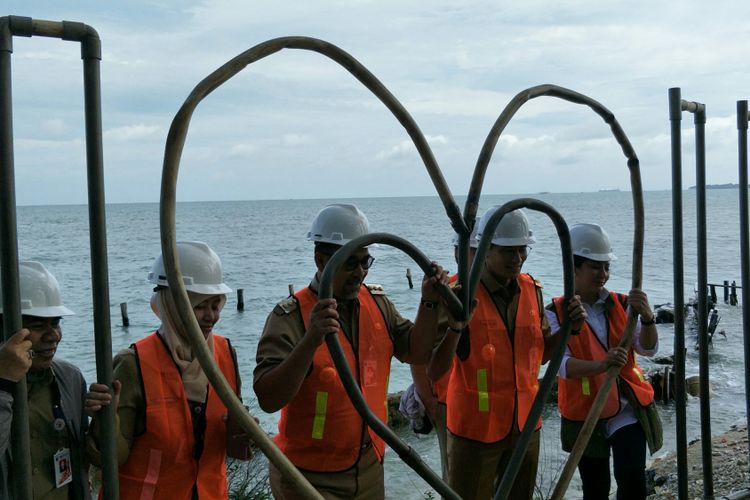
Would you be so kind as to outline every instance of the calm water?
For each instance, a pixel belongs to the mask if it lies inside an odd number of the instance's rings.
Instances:
[[[312,217],[322,206],[336,200],[293,200],[177,204],[178,239],[206,240],[223,260],[226,282],[234,289],[245,289],[245,312],[236,312],[236,296],[230,296],[217,330],[231,339],[238,353],[245,396],[266,430],[275,431],[277,416],[259,412],[250,387],[257,341],[268,313],[287,294],[290,283],[297,289],[307,285],[314,271],[312,244],[305,239]],[[60,281],[65,304],[78,314],[63,321],[64,338],[57,355],[79,365],[90,382],[95,376],[87,207],[83,206],[19,207],[18,211],[19,257],[42,261]],[[107,211],[113,350],[119,350],[152,331],[159,324],[148,304],[152,286],[145,280],[154,257],[159,254],[158,204],[108,205]],[[369,217],[372,229],[405,237],[431,258],[454,270],[451,240],[452,230],[438,197],[352,199]],[[569,223],[596,222],[608,229],[618,260],[613,263],[609,289],[627,291],[631,282],[633,217],[630,192],[534,195],[558,209]],[[719,327],[728,338],[717,337],[710,357],[713,397],[711,405],[713,432],[721,432],[745,415],[741,309],[719,304],[722,317]],[[643,286],[654,305],[673,301],[671,201],[670,192],[645,192],[646,222]],[[707,192],[708,219],[709,282],[740,281],[738,190],[716,190]],[[407,267],[418,276],[417,266],[398,250],[383,246],[373,250],[377,260],[366,281],[383,285],[404,316],[413,318],[419,299],[418,285],[410,291],[405,276]],[[562,285],[559,244],[552,224],[541,213],[529,213],[537,243],[523,268],[545,284],[545,299],[561,293]],[[392,453],[386,455],[387,497],[420,498],[430,489]],[[550,407],[544,423],[540,481],[546,487],[554,479],[562,459],[559,450],[556,408]],[[684,192],[685,269],[685,299],[692,297],[696,274],[694,191]],[[404,429],[401,433],[436,470],[439,463],[434,435],[419,438]],[[660,454],[674,449],[673,406],[661,407],[665,428],[665,448]],[[410,382],[408,367],[395,362],[391,379],[391,392],[404,389]],[[699,400],[691,399],[688,405],[688,439],[699,437]],[[659,324],[661,355],[672,354],[673,327]],[[688,327],[688,375],[698,374],[697,353]],[[481,210],[517,196],[486,196],[481,199]],[[120,302],[129,303],[130,327],[121,327]],[[640,362],[647,368],[652,364],[646,358]]]

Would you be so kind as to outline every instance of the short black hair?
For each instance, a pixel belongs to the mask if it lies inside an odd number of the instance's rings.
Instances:
[[[323,242],[315,242],[314,251],[316,253],[320,253],[331,256],[342,247],[335,244]]]
[[[587,261],[592,260],[578,255],[574,255],[574,266],[575,268],[579,268]]]
[[[604,262],[592,259],[577,255],[574,255],[574,267],[576,268],[580,268],[584,263],[588,261],[598,263]],[[608,261],[603,261],[608,263],[610,262]]]

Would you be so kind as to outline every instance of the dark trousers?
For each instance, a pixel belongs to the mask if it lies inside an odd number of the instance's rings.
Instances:
[[[617,500],[638,500],[646,498],[645,470],[646,448],[646,437],[640,424],[636,423],[624,427],[616,431],[608,440],[612,452],[614,473],[617,486]],[[582,482],[583,500],[605,500],[609,499],[610,484],[609,457],[603,458],[581,457],[578,467]]]

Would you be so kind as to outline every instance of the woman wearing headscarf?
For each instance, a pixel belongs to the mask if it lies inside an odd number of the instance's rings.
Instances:
[[[223,499],[228,497],[225,461],[228,445],[233,448],[236,443],[227,440],[227,409],[211,386],[192,349],[167,284],[163,260],[160,255],[155,261],[148,280],[156,285],[150,306],[161,322],[158,330],[118,354],[114,359],[115,401],[119,398],[117,412],[119,428],[118,437],[119,485],[121,499],[167,498],[181,500]],[[220,259],[204,242],[178,242],[177,246],[183,278],[193,312],[214,359],[236,394],[240,396],[240,382],[235,353],[228,340],[213,331],[231,289],[224,284]],[[243,436],[232,436],[241,441],[239,448],[246,449],[247,439]]]

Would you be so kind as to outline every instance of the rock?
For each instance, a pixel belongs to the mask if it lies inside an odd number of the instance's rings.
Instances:
[[[716,498],[748,489],[750,474],[747,461],[747,426],[738,424],[735,428],[719,436],[715,436],[712,440],[714,494]],[[665,498],[677,498],[676,454],[672,454],[656,459],[647,470],[647,491],[653,492],[648,498],[653,500]],[[688,498],[701,498],[703,491],[702,464],[702,450],[700,440],[695,440],[688,447]]]

